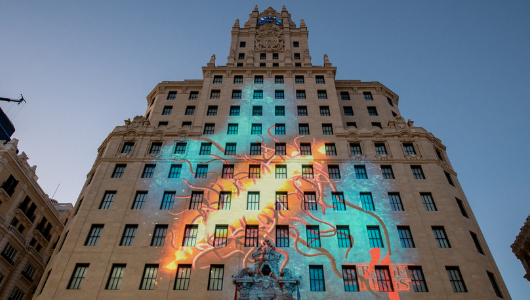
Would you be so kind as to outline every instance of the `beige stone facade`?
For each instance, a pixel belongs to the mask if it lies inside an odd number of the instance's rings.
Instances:
[[[403,118],[399,112],[399,97],[381,83],[335,79],[336,69],[325,54],[321,65],[314,63],[309,51],[307,27],[302,19],[297,26],[285,8],[278,12],[271,8],[261,12],[256,7],[242,27],[237,19],[231,33],[232,40],[226,66],[217,66],[214,54],[203,71],[203,80],[161,81],[148,96],[146,113],[116,127],[103,142],[71,217],[34,299],[233,299],[237,284],[239,299],[296,299],[297,288],[302,299],[493,299],[510,297],[447,155],[445,146],[433,134]]]
[[[521,228],[520,233],[519,233],[511,247],[513,252],[517,258],[521,261],[526,273],[523,277],[530,281],[530,215],[526,220],[525,224]]]
[[[36,166],[30,167],[27,161],[28,157],[24,152],[17,154],[18,139],[12,139],[11,141],[0,147],[0,180],[1,184],[0,192],[0,299],[31,299],[40,280],[57,241],[64,227],[64,223],[68,216],[68,208],[62,215],[53,207],[57,204],[72,209],[72,204],[60,204],[50,198],[45,194],[37,183]]]

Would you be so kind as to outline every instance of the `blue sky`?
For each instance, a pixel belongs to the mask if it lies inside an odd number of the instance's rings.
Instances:
[[[530,211],[529,198],[523,187],[529,187],[529,128],[526,124],[530,110],[527,88],[530,77],[530,18],[530,1],[257,1],[260,11],[270,6],[280,11],[284,3],[297,24],[302,17],[308,26],[310,49],[314,64],[321,65],[324,52],[337,69],[337,79],[356,79],[381,82],[400,96],[400,111],[405,118],[435,134],[448,148],[447,152],[513,298],[525,300],[530,293],[530,283],[522,278],[524,270],[511,251],[510,246]],[[96,155],[96,150],[110,131],[124,120],[145,113],[147,95],[160,81],[202,78],[201,69],[209,61],[211,54],[216,54],[218,66],[224,64],[229,51],[230,31],[235,19],[245,22],[256,3],[247,1],[78,1],[0,1],[0,96],[16,98],[21,92],[29,102],[22,107],[7,103],[0,104],[14,122],[20,149],[28,154],[30,164],[36,164],[40,184],[49,195],[61,184],[55,198],[61,202],[75,202]]]

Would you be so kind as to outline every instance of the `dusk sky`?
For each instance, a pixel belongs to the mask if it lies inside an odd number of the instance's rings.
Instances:
[[[530,282],[523,278],[524,269],[509,248],[529,214],[530,160],[530,130],[528,125],[530,73],[530,1],[256,1],[0,1],[0,96],[18,98],[23,93],[27,104],[0,103],[17,128],[13,137],[20,140],[19,149],[28,153],[30,165],[36,165],[40,185],[51,197],[59,183],[59,188],[54,198],[61,202],[75,203],[102,142],[115,126],[123,125],[125,120],[146,113],[146,97],[159,82],[203,78],[201,69],[215,53],[218,65],[224,65],[229,52],[231,29],[236,18],[243,24],[257,3],[261,12],[270,6],[280,11],[284,3],[298,27],[303,18],[309,30],[310,53],[314,65],[323,65],[323,54],[328,54],[331,63],[338,68],[336,78],[380,82],[399,95],[400,114],[441,139],[513,299],[529,299]]]

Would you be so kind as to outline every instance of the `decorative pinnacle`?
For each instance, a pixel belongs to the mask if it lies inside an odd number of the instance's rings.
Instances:
[[[304,19],[301,19],[300,22],[300,27],[306,27],[306,25]]]
[[[239,19],[236,19],[234,24],[233,27],[239,27],[240,26],[239,21]]]
[[[252,12],[258,12],[259,13],[258,5],[255,5],[254,11]]]
[[[282,7],[282,12],[287,12],[286,6],[284,4]]]

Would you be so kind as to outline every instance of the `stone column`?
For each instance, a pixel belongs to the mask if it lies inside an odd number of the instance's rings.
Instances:
[[[17,208],[23,195],[25,194],[26,186],[25,184],[19,184],[20,187],[21,185],[21,189],[17,192],[15,196],[11,197],[12,202],[8,211],[5,216],[6,225],[9,225],[14,214],[14,212]]]
[[[39,208],[36,213],[34,221],[31,227],[28,231],[25,237],[27,243],[30,240],[34,233],[35,229],[38,224],[41,217],[43,213],[43,209]]]
[[[7,300],[11,294],[17,282],[18,282],[22,272],[24,269],[27,262],[28,262],[27,253],[24,253],[23,255],[17,264],[15,264],[13,271],[9,274],[6,283],[5,283],[3,288],[0,293],[0,300]]]

